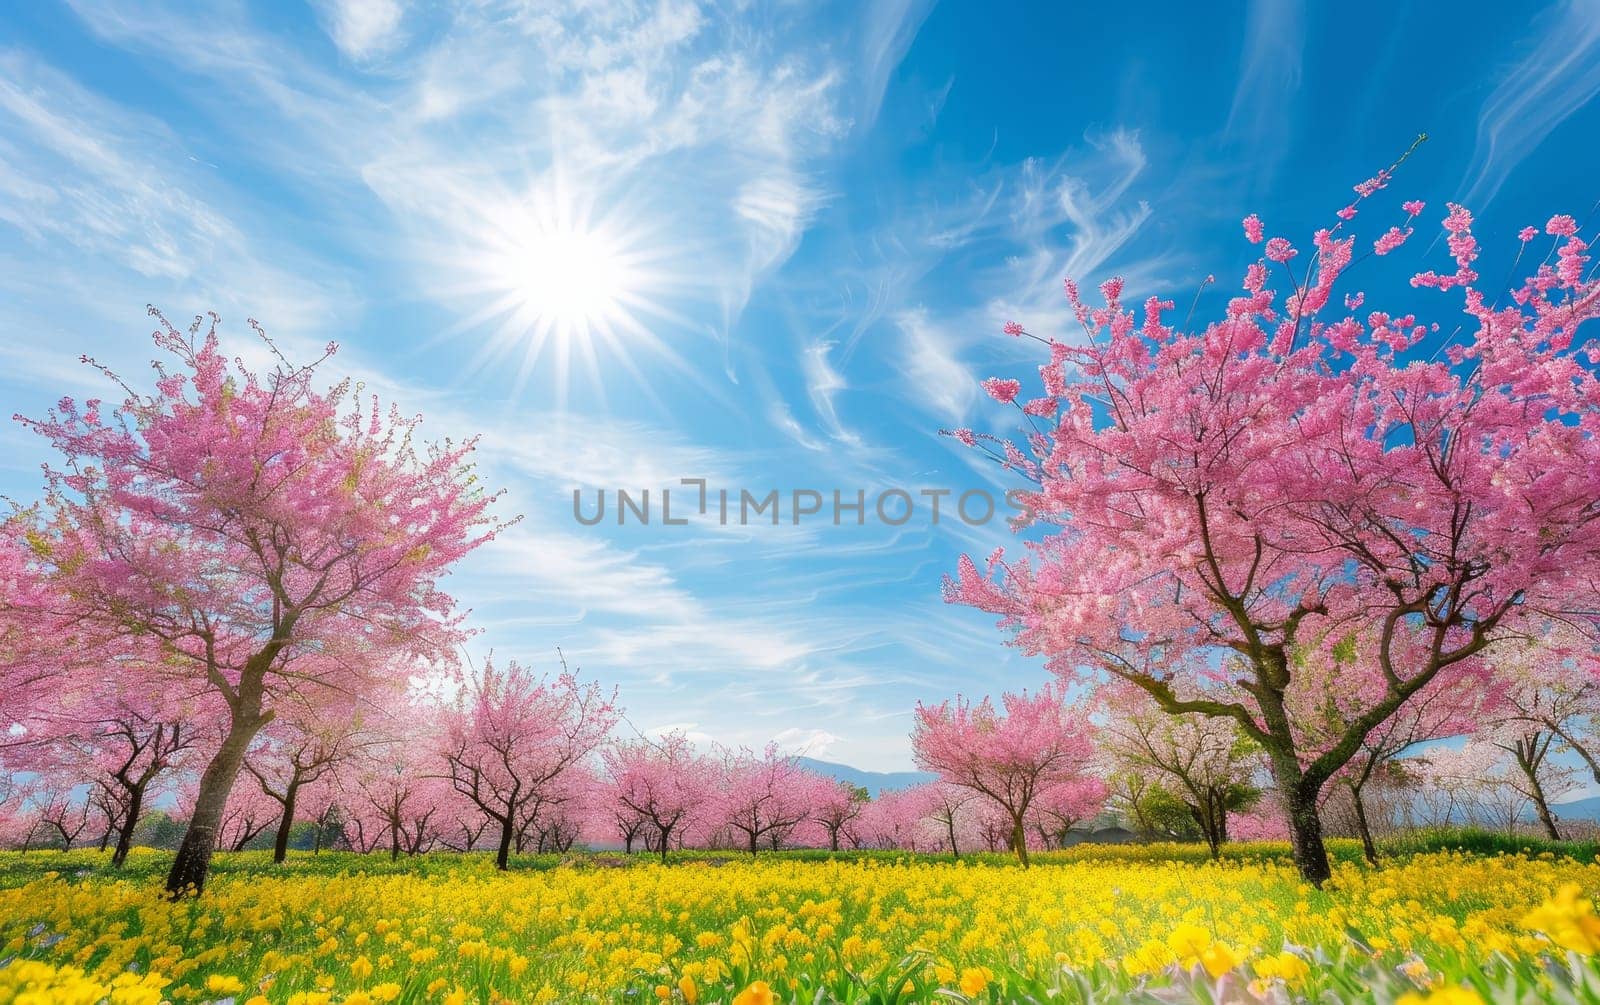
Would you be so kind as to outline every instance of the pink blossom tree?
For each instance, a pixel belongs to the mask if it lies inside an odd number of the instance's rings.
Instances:
[[[1496,646],[1489,659],[1504,688],[1499,714],[1501,722],[1520,722],[1527,730],[1548,733],[1559,747],[1575,754],[1586,766],[1596,783],[1600,783],[1600,653],[1592,642],[1563,624],[1551,623],[1538,639],[1516,640]]]
[[[613,694],[607,694],[595,683],[584,683],[564,668],[555,678],[538,677],[512,660],[503,671],[487,660],[469,692],[446,717],[442,750],[445,772],[457,792],[474,803],[499,831],[496,866],[506,870],[517,833],[531,807],[564,792],[564,779],[598,749],[621,716]]]
[[[81,840],[87,841],[98,835],[109,833],[112,823],[107,814],[105,803],[94,798],[94,790],[83,784],[81,772],[52,766],[40,772],[28,790],[27,809],[29,820],[23,849],[44,840],[57,840],[63,850],[70,850]]]
[[[1100,688],[1097,696],[1108,713],[1102,735],[1102,751],[1127,773],[1151,775],[1158,784],[1175,794],[1188,810],[1214,858],[1228,839],[1229,814],[1250,809],[1259,793],[1252,780],[1260,761],[1260,749],[1231,720],[1194,714],[1168,715],[1140,689],[1115,679]]]
[[[48,661],[58,672],[52,689],[10,720],[8,737],[0,746],[7,761],[22,771],[50,773],[89,786],[88,798],[97,804],[116,838],[113,866],[123,865],[147,799],[157,793],[196,746],[214,742],[220,705],[203,694],[191,697],[162,684],[150,671],[149,661],[158,655],[151,646],[136,639],[123,653],[104,646],[85,646]]]
[[[322,360],[300,367],[278,355],[274,370],[258,374],[222,354],[213,320],[203,335],[201,319],[185,335],[163,322],[154,342],[177,362],[172,371],[158,363],[154,393],[141,393],[102,368],[126,394],[118,408],[64,397],[45,419],[18,419],[48,440],[63,458],[48,469],[44,505],[7,530],[22,533],[36,566],[71,607],[29,613],[70,619],[81,631],[110,639],[132,635],[158,641],[166,670],[182,684],[201,683],[226,704],[227,730],[198,783],[192,817],[166,884],[172,894],[202,888],[230,794],[255,737],[289,699],[314,704],[329,693],[362,693],[399,684],[396,669],[423,660],[450,661],[459,632],[459,616],[436,582],[457,560],[496,532],[487,510],[495,496],[482,491],[470,469],[471,442],[427,449],[416,440],[418,420],[359,406],[347,381],[326,392],[318,388]]]
[[[753,856],[764,843],[776,849],[793,830],[808,818],[813,809],[809,797],[813,794],[809,784],[810,774],[802,768],[794,757],[781,754],[775,744],[770,744],[758,755],[747,749],[723,751],[719,774],[721,819],[740,839]]]
[[[1034,799],[1028,818],[1028,830],[1038,837],[1041,848],[1066,848],[1071,833],[1078,825],[1092,819],[1105,807],[1110,791],[1105,781],[1092,775],[1084,775],[1044,788]]]
[[[602,757],[608,782],[604,796],[611,804],[614,812],[644,821],[648,829],[646,839],[665,863],[673,839],[693,823],[707,800],[714,795],[717,775],[714,764],[694,749],[682,732],[671,732],[654,741],[644,738],[614,743],[603,750]]]
[[[926,850],[938,843],[939,833],[929,834],[929,813],[933,804],[931,788],[925,785],[902,790],[884,790],[867,804],[854,827],[855,843],[858,848],[895,849],[910,851]]]
[[[449,779],[439,774],[436,750],[421,736],[394,736],[362,746],[341,768],[350,779],[346,787],[358,843],[370,848],[387,841],[391,860],[428,851],[445,840],[447,829],[456,826],[451,805],[462,801]],[[473,842],[468,842],[460,850],[470,850]]]
[[[286,860],[289,840],[300,806],[301,793],[326,781],[331,784],[334,771],[372,737],[363,735],[362,717],[345,701],[324,703],[314,709],[296,709],[290,714],[277,717],[263,729],[247,756],[244,768],[266,796],[278,804],[280,811],[275,830],[273,856],[274,864]]]
[[[1333,294],[1355,261],[1396,262],[1389,235],[1363,250],[1347,224],[1390,179],[1388,170],[1362,186],[1335,226],[1317,232],[1308,256],[1275,236],[1218,319],[1199,327],[1167,319],[1173,303],[1150,296],[1140,317],[1124,306],[1121,280],[1103,283],[1104,307],[1089,307],[1068,282],[1069,305],[1084,334],[1076,341],[1035,335],[1050,351],[1040,370],[1044,392],[1023,410],[1039,427],[1021,444],[955,431],[1034,483],[1025,520],[1055,527],[1023,560],[991,554],[986,570],[964,557],[947,598],[998,614],[1024,652],[1042,654],[1065,680],[1089,672],[1119,677],[1141,688],[1170,713],[1230,717],[1263,748],[1287,810],[1296,864],[1309,881],[1330,876],[1317,807],[1324,785],[1354,756],[1367,735],[1445,671],[1545,613],[1594,629],[1600,556],[1600,382],[1591,368],[1600,348],[1578,330],[1600,312],[1600,286],[1587,276],[1587,246],[1571,217],[1552,217],[1540,248],[1531,227],[1523,235],[1532,273],[1509,297],[1479,285],[1470,213],[1453,205],[1443,223],[1454,268],[1412,277],[1466,315],[1463,325],[1420,322],[1409,305],[1388,311],[1363,306],[1362,293]],[[1297,674],[1294,652],[1375,625],[1373,661],[1383,685],[1314,758],[1301,756],[1287,702]],[[1179,694],[1174,681],[1205,682],[1222,662],[1219,653],[1234,657],[1229,687],[1219,694]],[[1390,644],[1407,625],[1426,635],[1425,659],[1405,664]],[[1260,220],[1245,220],[1250,241],[1264,237]],[[1424,207],[1405,203],[1407,228]]]
[[[1503,703],[1505,689],[1490,670],[1483,654],[1451,664],[1366,734],[1348,761],[1336,771],[1323,797],[1336,790],[1347,795],[1367,861],[1377,865],[1378,851],[1368,812],[1369,785],[1383,779],[1401,757],[1419,745],[1477,733]],[[1371,630],[1353,633],[1336,645],[1314,649],[1307,647],[1296,652],[1296,678],[1286,694],[1292,727],[1303,762],[1318,757],[1345,735],[1353,718],[1363,714],[1388,687],[1381,668],[1372,657],[1379,644]],[[1415,665],[1428,660],[1429,634],[1414,623],[1397,627],[1386,645],[1401,665]]]
[[[974,842],[969,839],[973,823],[971,805],[978,795],[970,789],[945,782],[932,782],[925,787],[926,799],[925,815],[943,834],[945,846],[954,858],[959,858],[963,847],[971,847]]]
[[[809,772],[807,780],[808,793],[805,800],[811,807],[810,822],[819,839],[817,843],[836,852],[849,843],[849,828],[861,815],[865,806],[870,802],[870,795],[864,788]]]
[[[1005,811],[1012,826],[1011,845],[1024,867],[1028,862],[1026,822],[1036,800],[1049,788],[1083,780],[1095,750],[1087,721],[1069,710],[1059,689],[1047,686],[1034,693],[1003,694],[999,711],[987,697],[975,704],[961,698],[934,706],[918,705],[912,738],[913,750],[919,768],[938,774],[946,782],[972,790]]]

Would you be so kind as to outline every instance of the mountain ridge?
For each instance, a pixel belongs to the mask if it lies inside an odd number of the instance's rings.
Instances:
[[[937,776],[930,773],[917,771],[881,772],[856,768],[852,766],[804,756],[796,757],[797,763],[810,770],[847,783],[865,788],[875,797],[882,790],[900,790],[934,780]]]

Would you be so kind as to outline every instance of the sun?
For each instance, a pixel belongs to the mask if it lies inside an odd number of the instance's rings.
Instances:
[[[667,264],[682,258],[617,202],[602,209],[602,199],[554,179],[515,196],[486,201],[475,215],[480,222],[455,263],[469,275],[454,291],[476,303],[453,333],[472,337],[479,343],[468,368],[472,372],[504,369],[518,392],[535,380],[563,400],[576,371],[583,371],[592,387],[601,392],[621,368],[646,385],[637,361],[647,355],[659,355],[676,367],[683,364],[656,331],[677,319],[665,303],[680,283]]]
[[[564,337],[585,337],[595,328],[618,320],[629,297],[627,251],[612,235],[558,221],[553,224],[536,223],[518,235],[495,267],[500,283],[516,297],[516,311],[532,323],[551,327]]]

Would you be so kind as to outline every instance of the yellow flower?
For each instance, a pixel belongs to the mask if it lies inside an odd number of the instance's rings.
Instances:
[[[350,974],[358,980],[364,980],[373,974],[373,965],[367,956],[363,955],[355,958],[350,964]]]
[[[764,981],[757,980],[753,982],[733,999],[732,1005],[773,1005],[776,999],[774,993],[768,984]]]
[[[658,999],[665,1001],[671,997],[671,990],[668,985],[662,984],[654,987],[654,992]]]
[[[385,1003],[393,1001],[401,994],[403,989],[400,984],[393,982],[385,982],[374,986],[369,992],[374,1002]]]
[[[1199,958],[1207,973],[1214,979],[1232,970],[1242,962],[1242,957],[1226,944],[1221,942],[1213,942],[1200,952]]]
[[[1202,955],[1213,942],[1213,937],[1207,929],[1193,923],[1185,923],[1176,927],[1168,937],[1167,944],[1182,966],[1190,967],[1200,960]]]
[[[1253,964],[1256,974],[1262,978],[1278,978],[1292,984],[1304,978],[1309,972],[1309,965],[1302,957],[1284,950],[1278,954],[1264,957]]]
[[[970,998],[981,994],[991,981],[993,976],[992,970],[986,967],[967,968],[962,971],[958,987],[964,995]]]
[[[223,973],[214,973],[205,980],[205,989],[213,994],[237,994],[245,988],[245,983],[234,976]]]
[[[443,1000],[443,1005],[466,1005],[467,999],[467,994],[462,988],[456,987],[453,991],[445,996]]]
[[[1578,884],[1570,883],[1560,887],[1555,895],[1526,915],[1521,922],[1523,927],[1543,933],[1553,942],[1565,949],[1585,955],[1600,953],[1600,917],[1596,917],[1592,900],[1581,896],[1581,889]]]
[[[699,998],[698,989],[694,981],[689,975],[685,973],[678,982],[678,988],[684,999],[690,1005],[696,1005]]]

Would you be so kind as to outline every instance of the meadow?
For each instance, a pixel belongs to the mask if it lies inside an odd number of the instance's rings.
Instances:
[[[219,854],[205,897],[168,900],[158,880],[171,855],[137,848],[119,873],[97,852],[0,853],[0,1004],[210,1002],[236,1005],[507,1002],[852,1003],[1106,1001],[1347,1002],[1600,1001],[1600,922],[1588,898],[1600,885],[1592,846],[1424,839],[1391,848],[1381,868],[1367,867],[1353,841],[1334,843],[1335,877],[1320,890],[1299,880],[1283,844],[1241,843],[1214,862],[1190,845],[1087,847],[1038,855],[1028,870],[1006,856],[919,856],[900,853],[688,853],[664,866],[650,857],[600,853],[518,857],[501,873],[487,856],[430,855],[398,862],[347,853],[297,855],[276,867],[264,853]]]

